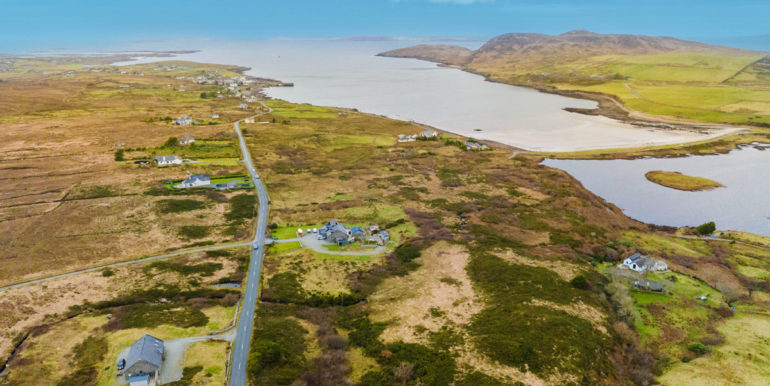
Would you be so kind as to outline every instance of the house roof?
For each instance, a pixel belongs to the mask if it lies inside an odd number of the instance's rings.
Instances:
[[[425,130],[420,133],[421,136],[428,137],[437,135],[437,132],[433,130]]]
[[[207,176],[203,174],[196,174],[189,177],[189,178],[185,180],[185,182],[204,181],[210,181],[210,178]]]
[[[141,360],[145,361],[155,366],[160,367],[162,364],[162,359],[164,350],[163,341],[148,334],[146,334],[132,345],[126,359],[126,368],[128,369]]]
[[[643,257],[640,253],[637,252],[632,255],[626,258],[633,262]]]
[[[351,230],[351,233],[362,233],[364,232],[362,228],[358,226],[353,226]]]
[[[181,137],[180,141],[185,141],[194,140],[195,138],[189,134],[185,134],[185,135]]]

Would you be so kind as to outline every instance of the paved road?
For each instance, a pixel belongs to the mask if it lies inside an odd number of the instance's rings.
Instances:
[[[239,126],[239,122],[235,122],[234,126],[239,139],[243,160],[255,185],[258,196],[259,204],[256,229],[246,286],[245,294],[236,332],[236,336],[233,345],[229,386],[242,386],[246,384],[246,372],[250,341],[258,292],[259,281],[261,270],[267,224],[267,216],[269,203],[266,190],[254,168],[249,152]]]
[[[0,291],[16,288],[75,275],[97,271],[107,268],[116,267],[155,260],[168,258],[191,253],[200,252],[252,245],[251,241],[246,243],[242,243],[222,245],[199,248],[184,250],[171,253],[140,258],[103,265],[99,266],[41,278],[5,286],[0,287]]]

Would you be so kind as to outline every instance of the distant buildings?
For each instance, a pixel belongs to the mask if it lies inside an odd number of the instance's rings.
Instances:
[[[183,161],[181,157],[174,155],[170,155],[168,156],[155,156],[154,159],[158,166],[171,165],[181,165]]]
[[[239,109],[247,109],[249,108],[248,104],[244,103],[243,103],[238,106]]]
[[[398,141],[399,143],[408,142],[413,142],[417,140],[417,135],[415,134],[410,134],[412,135],[406,134],[399,134],[398,137]]]
[[[211,115],[211,119],[219,119],[220,117],[220,115],[215,113],[216,114],[213,114]]]
[[[188,145],[195,142],[195,138],[193,137],[189,134],[186,134],[180,138],[179,143],[182,145]]]
[[[640,281],[635,281],[634,286],[636,289],[648,291],[661,292],[663,291],[663,286],[659,283],[655,281],[645,280]]]
[[[147,334],[135,342],[130,348],[126,360],[126,368],[124,373],[129,380],[133,378],[138,384],[146,379],[148,385],[150,377],[157,379],[162,367],[164,356],[164,341]]]
[[[254,123],[254,117],[244,118],[244,123]]]
[[[389,235],[386,231],[382,230],[376,225],[370,225],[366,230],[359,226],[348,227],[334,220],[330,220],[321,227],[318,231],[319,239],[336,244],[351,243],[357,240],[363,242],[369,242],[381,245],[385,244],[389,239]]]

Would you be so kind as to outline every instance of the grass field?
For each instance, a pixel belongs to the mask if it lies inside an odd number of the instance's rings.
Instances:
[[[698,191],[716,189],[714,188],[723,187],[720,183],[704,178],[684,175],[678,172],[672,172],[655,170],[655,171],[646,172],[645,177],[650,181],[657,184],[674,189],[686,191]]]

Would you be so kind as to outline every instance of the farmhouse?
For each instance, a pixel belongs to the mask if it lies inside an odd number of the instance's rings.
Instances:
[[[245,103],[243,103],[239,105],[238,108],[243,109],[247,109],[250,107]]]
[[[194,120],[188,115],[183,115],[175,120],[174,123],[176,125],[185,126],[190,125],[194,123]]]
[[[180,138],[179,143],[182,145],[188,145],[195,142],[195,138],[193,137],[189,134],[186,134]]]
[[[254,123],[254,117],[249,117],[244,119],[244,123]]]
[[[620,267],[628,268],[637,272],[651,272],[664,271],[668,270],[668,266],[665,262],[653,259],[643,255],[636,253],[624,259],[624,260]]]
[[[147,374],[156,379],[160,373],[164,356],[164,341],[147,334],[138,340],[132,345],[126,358],[126,369],[124,373],[129,380],[135,376]]]
[[[158,156],[154,157],[154,161],[156,162],[158,166],[169,165],[178,165],[182,164],[182,158],[175,155],[171,155],[169,156]]]
[[[351,231],[347,227],[340,223],[334,220],[330,220],[320,228],[319,232],[319,236],[324,239],[330,242],[339,244],[340,243],[348,242],[351,237]]]
[[[190,188],[199,187],[210,186],[211,184],[210,178],[205,175],[201,174],[195,174],[186,179],[175,187],[182,188]]]

